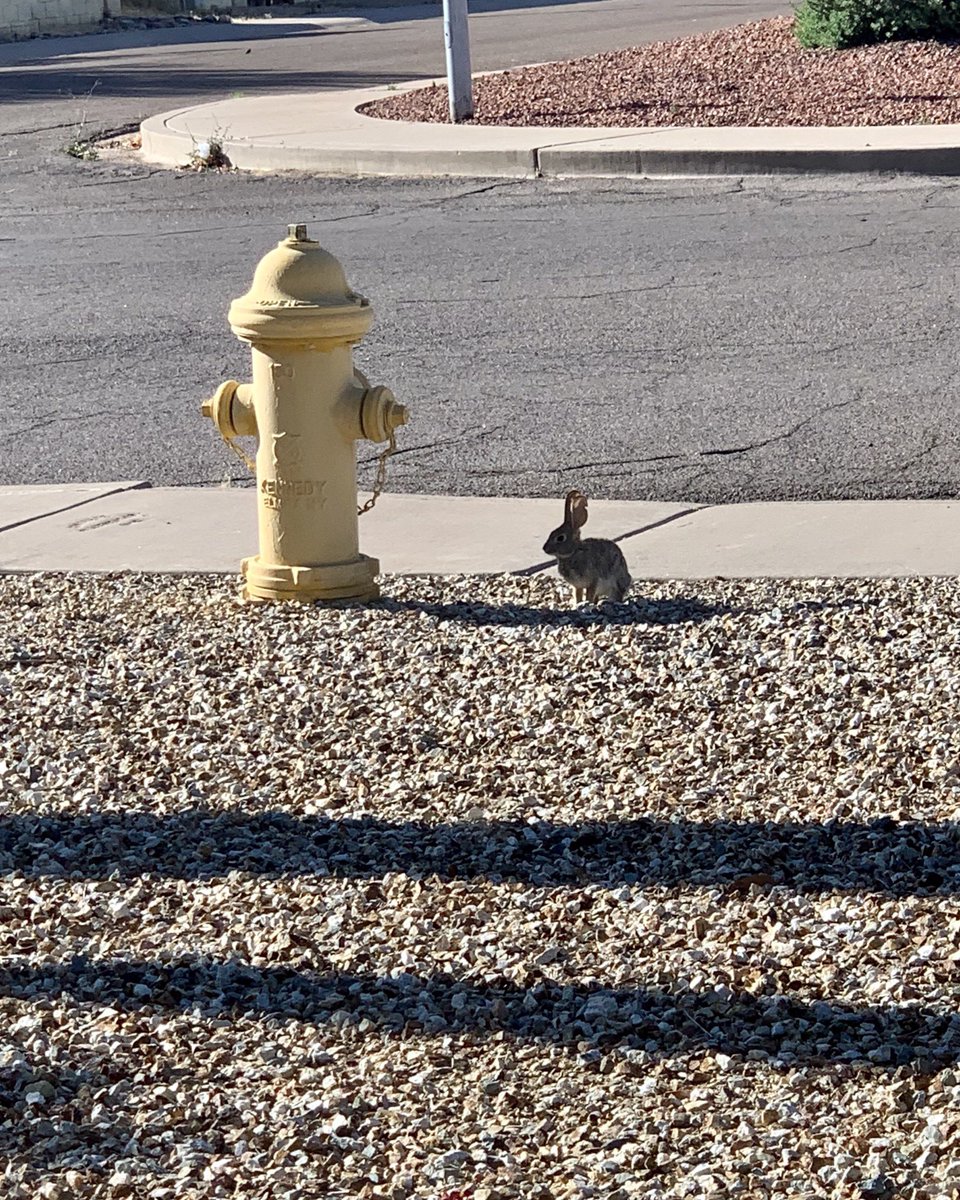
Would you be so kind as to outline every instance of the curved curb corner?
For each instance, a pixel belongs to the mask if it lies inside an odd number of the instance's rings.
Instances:
[[[395,88],[228,99],[150,117],[141,123],[142,155],[145,161],[182,168],[199,141],[218,138],[235,168],[254,171],[301,171],[339,176],[470,177],[474,178],[752,176],[787,174],[841,174],[898,173],[937,176],[960,176],[960,125],[843,127],[587,128],[461,126],[380,120],[357,112],[358,107],[395,92]]]

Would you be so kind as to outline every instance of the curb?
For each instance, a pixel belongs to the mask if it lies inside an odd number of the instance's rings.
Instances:
[[[357,108],[397,92],[397,86],[323,93],[228,99],[153,116],[141,123],[142,156],[147,162],[183,168],[198,142],[216,139],[237,169],[270,172],[289,170],[341,176],[472,177],[477,178],[742,176],[747,175],[904,173],[937,176],[960,176],[960,125],[842,127],[584,128],[465,126],[388,121],[362,115]],[[403,91],[428,84],[399,84]]]
[[[914,147],[839,149],[741,148],[644,150],[582,147],[570,150],[547,147],[539,152],[536,174],[541,177],[632,177],[733,176],[799,174],[915,174],[941,177],[960,175],[960,139],[956,147]]]

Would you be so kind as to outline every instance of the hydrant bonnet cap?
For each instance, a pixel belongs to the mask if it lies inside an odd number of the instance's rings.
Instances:
[[[237,336],[246,340],[261,338],[326,338],[348,341],[358,340],[369,330],[373,315],[369,302],[350,288],[340,262],[318,243],[307,238],[305,226],[295,226],[287,237],[263,257],[257,267],[248,293],[234,301],[229,312],[230,323]]]

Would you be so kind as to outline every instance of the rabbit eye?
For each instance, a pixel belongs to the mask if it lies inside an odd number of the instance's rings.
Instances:
[[[559,542],[564,542],[566,539],[566,535],[562,533],[558,534],[556,540]]]

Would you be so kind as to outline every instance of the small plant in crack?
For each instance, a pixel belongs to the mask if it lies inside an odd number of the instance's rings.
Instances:
[[[97,148],[90,139],[85,138],[78,134],[65,148],[65,153],[71,157],[83,161],[94,161],[98,159],[99,155]]]
[[[99,135],[89,130],[87,123],[87,113],[85,109],[78,114],[78,120],[74,130],[72,139],[63,149],[66,154],[81,161],[94,161],[100,156],[95,142]],[[83,97],[69,96],[73,100],[90,100],[100,81],[96,79],[88,92]]]
[[[185,168],[196,171],[228,171],[233,169],[232,163],[224,150],[222,138],[217,134],[207,139],[195,142]]]

